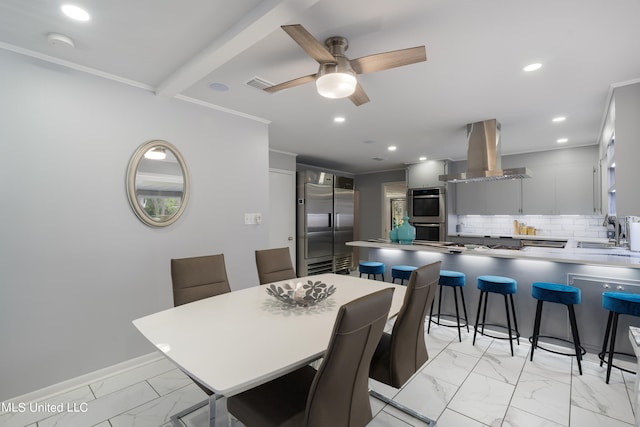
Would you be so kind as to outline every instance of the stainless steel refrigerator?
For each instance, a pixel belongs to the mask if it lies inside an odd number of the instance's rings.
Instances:
[[[354,209],[354,187],[352,178],[336,176],[332,174],[313,170],[298,171],[297,178],[297,272],[301,276],[331,272],[347,271],[352,265],[352,248],[344,244],[353,239]]]

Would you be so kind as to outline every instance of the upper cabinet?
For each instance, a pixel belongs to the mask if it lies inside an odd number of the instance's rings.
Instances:
[[[444,182],[439,180],[439,175],[442,175],[446,173],[445,165],[444,161],[431,160],[414,164],[407,166],[407,187],[412,188],[435,187],[444,186]]]
[[[576,214],[591,215],[599,213],[599,207],[596,202],[598,189],[597,170],[593,161],[581,161],[545,166],[540,166],[536,168],[535,176],[531,179],[523,181],[523,213],[547,215],[558,214]]]
[[[640,157],[640,83],[615,88],[608,113],[605,127],[601,139],[605,161],[606,171],[603,175],[604,186],[607,190],[608,202],[608,213],[615,214],[619,217],[640,215],[640,191],[637,186],[640,181],[640,169],[637,164]]]
[[[598,156],[598,147],[594,146],[557,150],[502,157],[503,168],[510,167],[510,164],[527,166],[532,172],[532,178],[512,180],[454,184],[456,188],[456,213],[461,214],[502,215],[527,214],[552,215],[557,214],[600,214],[599,202],[599,190],[600,186],[597,172]]]
[[[481,182],[472,182],[451,184],[456,186],[456,194],[457,214],[462,215],[476,214],[483,215],[509,214],[511,215],[520,214],[522,209],[522,200],[521,179],[507,180]]]

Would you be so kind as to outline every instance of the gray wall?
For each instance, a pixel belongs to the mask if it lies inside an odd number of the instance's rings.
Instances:
[[[273,150],[269,150],[269,168],[290,171],[296,171],[296,155],[291,153],[287,153],[279,151]]]
[[[382,205],[383,191],[382,184],[385,183],[405,181],[406,174],[405,169],[378,173],[355,175],[355,186],[357,194],[358,205],[355,211],[359,212],[358,221],[359,221],[358,236],[358,240],[364,240],[376,238],[381,238],[380,234],[382,219]]]
[[[0,373],[0,400],[21,395],[155,350],[133,327],[131,320],[172,306],[170,259],[223,252],[233,290],[257,284],[253,249],[268,245],[268,224],[244,226],[244,212],[268,212],[268,130],[266,124],[176,100],[158,97],[149,92],[0,50],[0,124],[2,203],[0,246],[1,280],[0,315],[2,351]],[[166,229],[156,229],[143,225],[130,210],[125,190],[125,172],[130,158],[139,145],[151,139],[164,139],[174,144],[186,159],[192,177],[191,200],[181,220]]]

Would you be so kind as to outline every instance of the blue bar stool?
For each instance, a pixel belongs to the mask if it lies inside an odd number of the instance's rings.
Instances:
[[[430,326],[432,322],[438,325],[449,327],[451,327],[455,325],[440,324],[440,316],[451,317],[453,315],[441,313],[441,306],[442,294],[444,287],[449,287],[453,289],[457,324],[459,339],[461,343],[461,326],[465,326],[469,333],[468,319],[463,291],[462,289],[465,285],[466,277],[464,273],[456,271],[444,270],[440,270],[439,287],[438,310],[437,317],[437,321],[432,320],[434,304],[435,301],[432,301],[427,332],[428,334],[430,331]],[[457,289],[460,289],[460,298],[462,302],[465,324],[461,325],[460,320]]]
[[[580,344],[578,329],[573,305],[580,304],[581,300],[581,290],[576,287],[560,284],[541,282],[534,282],[532,285],[532,297],[538,300],[537,303],[533,335],[528,339],[532,344],[530,359],[532,362],[535,349],[537,348],[557,354],[572,356],[576,357],[580,375],[582,375],[581,358],[587,352]],[[573,341],[568,340],[551,336],[540,335],[540,326],[543,302],[547,302],[563,304],[567,306],[569,317]],[[538,340],[541,336],[544,338],[549,338],[573,344],[575,353],[571,354],[558,351],[546,348],[539,345]]]
[[[640,295],[621,292],[604,292],[602,295],[602,305],[604,309],[609,310],[609,314],[602,349],[598,356],[600,360],[600,366],[602,366],[603,362],[607,363],[606,383],[609,384],[610,375],[612,366],[629,373],[636,373],[613,364],[613,358],[614,354],[633,356],[633,354],[619,352],[615,352],[615,342],[618,323],[618,319],[620,314],[636,316],[640,316]],[[607,348],[610,340],[610,346],[607,350]],[[608,356],[607,361],[603,360]]]
[[[401,285],[404,285],[404,281],[406,280],[408,281],[410,277],[412,272],[418,268],[414,266],[402,265],[392,266],[391,272],[392,276],[392,283],[395,283],[396,278],[401,280]]]
[[[362,274],[367,274],[367,278],[371,278],[372,274],[375,281],[377,275],[381,275],[383,282],[384,280],[385,264],[381,262],[369,261],[359,261],[359,269],[360,277],[362,277]]]
[[[485,335],[484,330],[485,326],[495,326],[505,328],[505,325],[491,324],[486,323],[487,300],[489,293],[500,294],[504,296],[507,324],[508,338],[494,336],[487,334],[486,335],[496,339],[509,339],[512,357],[514,355],[513,344],[514,337],[519,345],[520,334],[518,331],[517,322],[513,299],[513,294],[515,294],[517,289],[517,281],[511,278],[499,276],[488,276],[479,276],[477,279],[477,288],[481,291],[476,320],[474,330],[473,345],[475,345],[476,335],[478,331],[478,327],[481,326],[481,335]],[[511,320],[509,310],[509,301],[511,305],[511,311],[513,315],[514,328],[511,327]],[[483,303],[484,298],[484,306],[482,323],[478,323]],[[515,337],[511,333],[515,331]]]

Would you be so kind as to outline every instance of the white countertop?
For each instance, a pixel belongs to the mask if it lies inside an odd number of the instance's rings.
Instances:
[[[494,257],[499,258],[526,259],[532,259],[559,262],[634,268],[640,268],[640,252],[633,252],[623,248],[603,249],[595,249],[577,248],[575,240],[569,239],[565,248],[526,247],[520,250],[496,249],[489,249],[485,247],[474,245],[468,245],[474,248],[454,246],[435,246],[418,244],[406,245],[391,243],[387,240],[380,239],[372,241],[360,241],[348,242],[347,245],[361,247],[396,249],[415,251],[428,251],[432,252]]]

